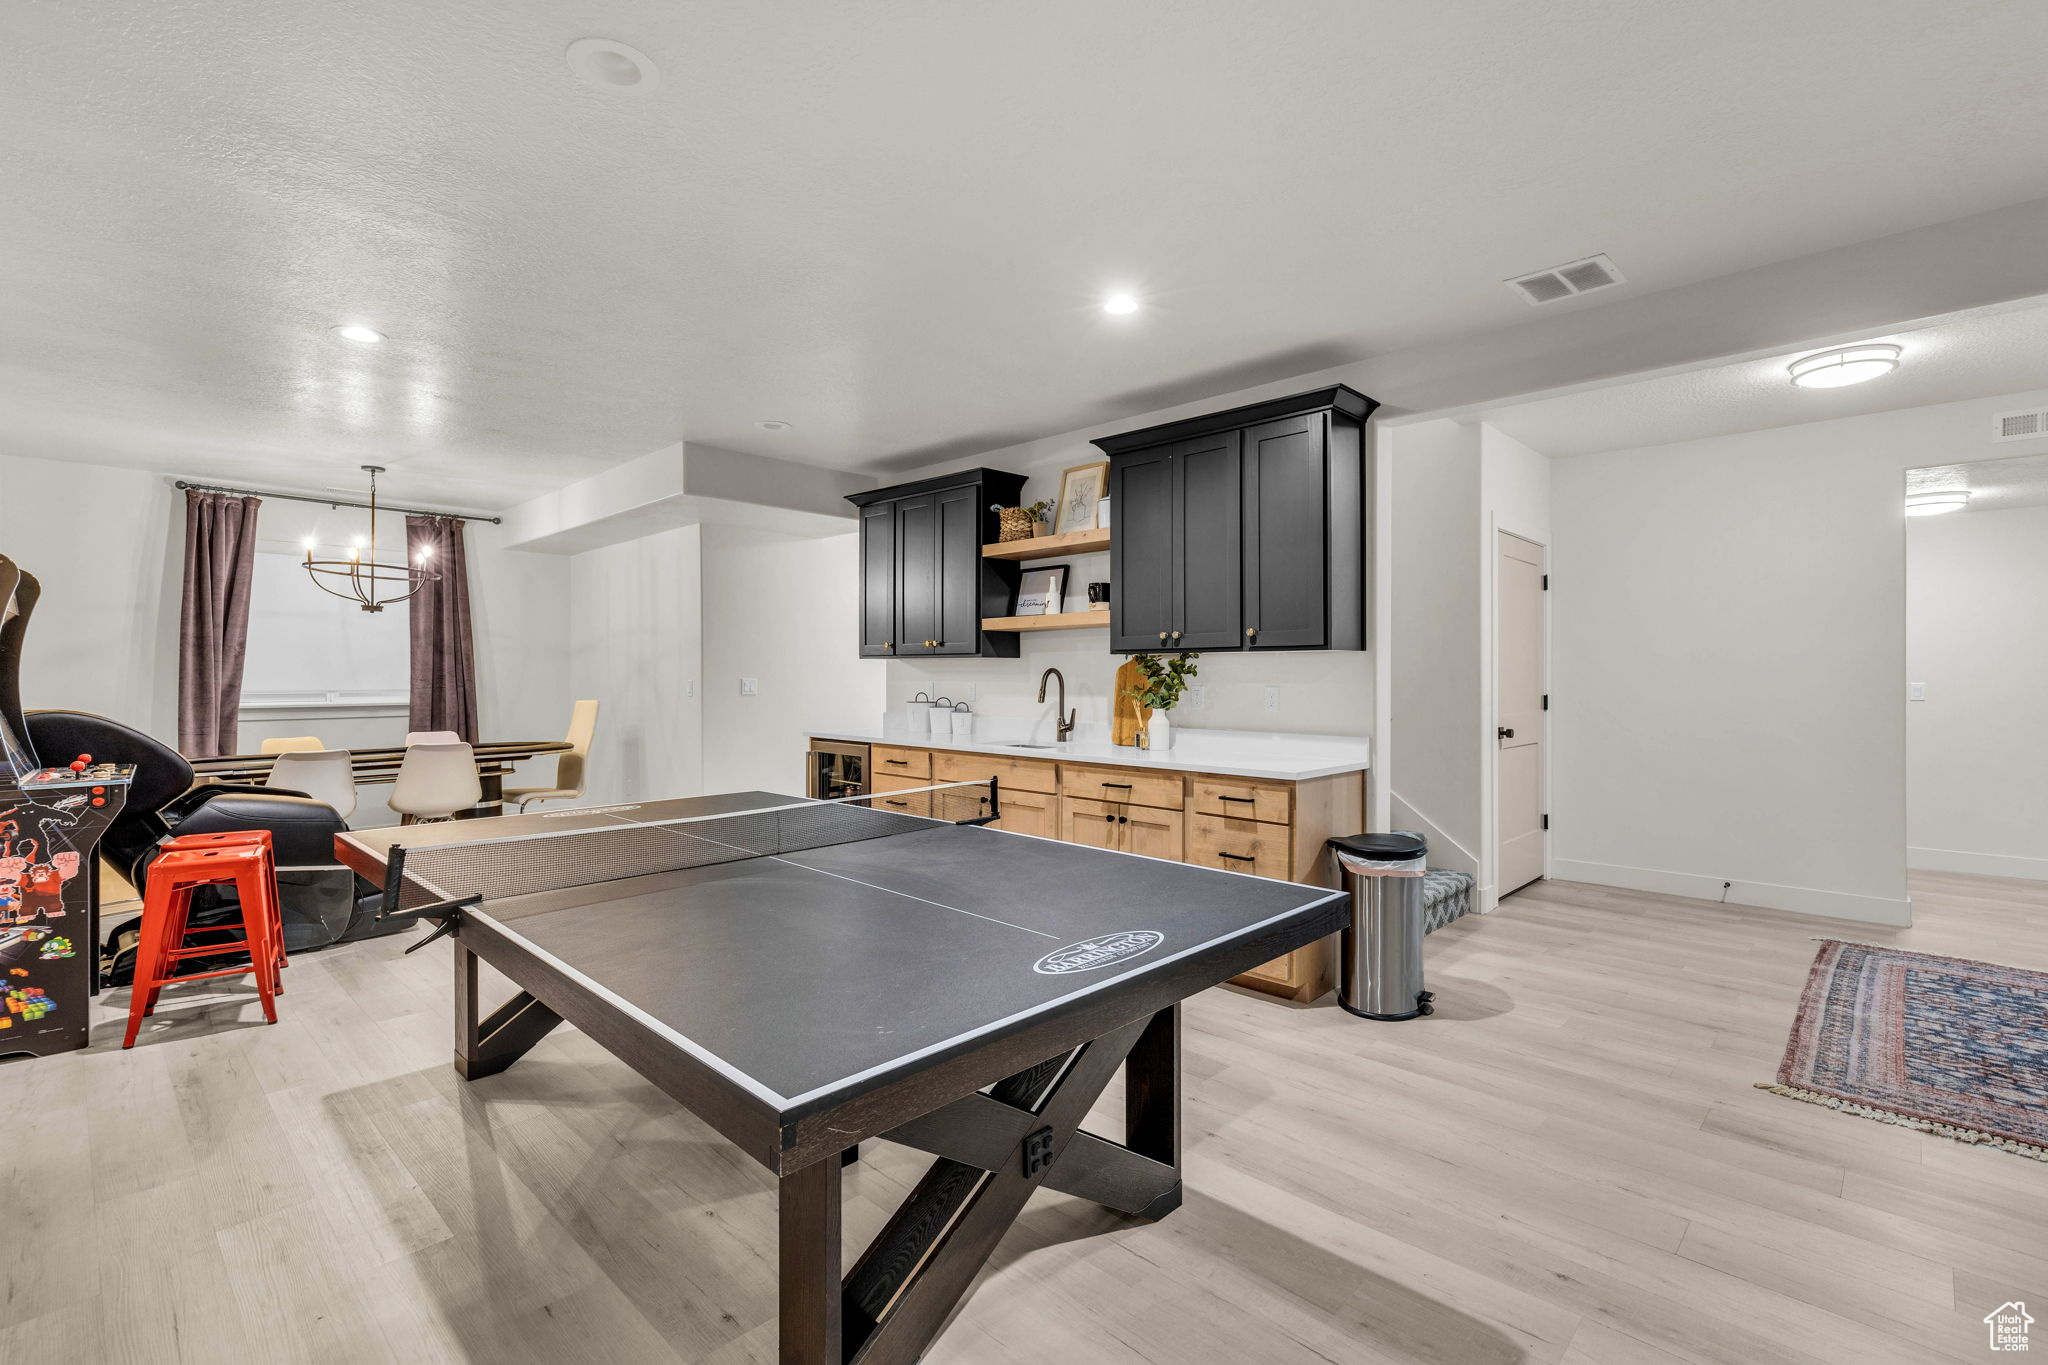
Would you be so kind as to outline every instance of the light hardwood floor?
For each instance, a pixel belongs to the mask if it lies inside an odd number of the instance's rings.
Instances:
[[[1817,937],[1829,934],[2048,969],[2048,885],[1928,874],[1915,878],[1916,928],[1900,932],[1557,882],[1540,885],[1429,939],[1435,1019],[1383,1026],[1220,988],[1187,1008],[1187,1206],[1155,1227],[1042,1193],[928,1359],[933,1362],[1441,1362],[1445,1365],[1980,1361],[1984,1313],[2013,1297],[2048,1306],[2048,1165],[1776,1098],[1751,1086],[1772,1077]],[[209,1007],[173,999],[141,1046],[121,1053],[113,992],[89,1052],[0,1067],[0,1362],[771,1362],[773,1201],[767,1177],[582,1036],[564,1030],[507,1074],[464,1087],[449,1070],[449,972],[445,944],[406,958],[392,939],[298,958],[276,1027],[262,1027],[244,994]],[[922,1168],[915,1155],[877,1143],[846,1181],[848,1240],[865,1240]]]

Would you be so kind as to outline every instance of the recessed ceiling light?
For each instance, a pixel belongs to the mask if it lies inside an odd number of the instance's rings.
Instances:
[[[756,426],[765,431],[778,432],[792,429],[793,424],[787,421],[770,419],[757,422]]]
[[[659,84],[659,71],[647,55],[629,46],[606,38],[583,38],[569,45],[565,53],[570,69],[586,82],[612,93],[650,94]]]
[[[1972,494],[1966,490],[1942,490],[1910,494],[1906,500],[1905,512],[1909,516],[1925,516],[1938,515],[1962,510],[1967,507]]]
[[[1898,367],[1902,349],[1896,345],[1877,343],[1844,347],[1817,353],[1800,358],[1787,367],[1791,382],[1797,386],[1811,388],[1834,388],[1865,382],[1885,375]]]
[[[367,326],[359,324],[347,324],[335,327],[333,331],[343,339],[362,344],[376,344],[385,339],[383,334]]]
[[[1106,297],[1102,304],[1103,311],[1115,315],[1124,315],[1136,312],[1139,307],[1138,299],[1128,293],[1115,293]]]

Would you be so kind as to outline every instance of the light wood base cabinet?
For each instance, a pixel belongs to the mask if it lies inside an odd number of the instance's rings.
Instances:
[[[1342,883],[1326,839],[1365,830],[1364,773],[1353,773],[1293,782],[1032,759],[877,745],[873,747],[877,806],[928,815],[919,797],[894,795],[937,782],[997,780],[1001,815],[993,828],[1270,878],[1333,887]],[[1236,978],[1233,983],[1300,1002],[1313,1001],[1333,988],[1336,980],[1336,938],[1298,950]]]

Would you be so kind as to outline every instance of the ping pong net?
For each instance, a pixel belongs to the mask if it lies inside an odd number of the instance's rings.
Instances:
[[[998,795],[994,779],[824,800],[793,802],[735,812],[613,825],[410,847],[395,844],[390,851],[380,917],[408,911],[427,911],[453,901],[500,899],[871,840],[947,824],[984,824],[998,817]]]

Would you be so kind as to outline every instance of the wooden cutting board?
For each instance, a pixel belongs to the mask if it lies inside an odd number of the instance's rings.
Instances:
[[[1145,681],[1144,673],[1134,661],[1126,661],[1117,670],[1113,684],[1112,719],[1112,744],[1120,746],[1135,746],[1148,721],[1151,710],[1126,694],[1131,690],[1142,687]]]

